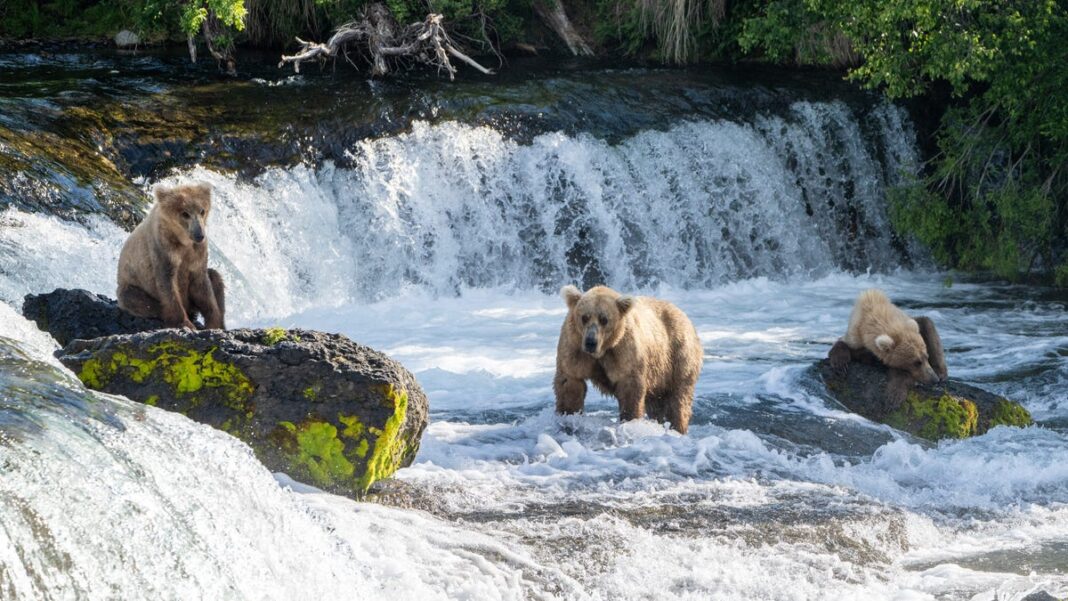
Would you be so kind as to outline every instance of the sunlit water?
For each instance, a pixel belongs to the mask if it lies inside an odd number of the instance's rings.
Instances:
[[[199,168],[167,180],[214,183],[217,203],[209,225],[214,261],[230,280],[232,325],[306,327],[342,333],[391,354],[415,373],[430,398],[432,420],[414,465],[399,472],[406,509],[355,503],[270,475],[240,442],[178,415],[87,392],[50,359],[51,341],[16,314],[22,294],[64,286],[114,294],[114,267],[125,233],[102,218],[77,224],[11,210],[0,215],[0,331],[0,347],[0,597],[317,599],[332,598],[823,599],[1018,599],[1035,590],[1068,595],[1068,329],[1064,317],[1068,299],[1043,289],[954,282],[923,270],[923,253],[891,237],[885,211],[885,185],[915,163],[908,126],[898,110],[883,106],[861,116],[838,104],[798,103],[786,114],[746,122],[700,121],[611,143],[550,133],[521,145],[486,127],[417,124],[410,133],[361,143],[352,150],[354,168],[276,168],[249,183]],[[968,441],[927,444],[849,414],[803,383],[803,371],[842,333],[855,294],[878,285],[908,311],[934,318],[945,342],[951,375],[1012,396],[1031,410],[1041,427],[1000,428]],[[560,419],[551,412],[555,343],[565,312],[556,287],[598,281],[671,299],[691,316],[706,352],[690,433],[682,437],[651,421],[617,424],[615,401],[590,394],[585,415]],[[861,136],[859,122],[876,121],[877,136]]]

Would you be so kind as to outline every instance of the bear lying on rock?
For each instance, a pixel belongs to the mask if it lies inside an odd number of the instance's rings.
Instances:
[[[673,304],[653,298],[625,296],[605,286],[597,286],[584,293],[574,286],[566,286],[560,291],[569,309],[559,337],[554,385],[557,412],[567,414],[583,411],[588,379],[605,394],[617,397],[621,421],[642,418],[646,413],[657,422],[667,421],[680,433],[686,434],[692,412],[693,394],[703,361],[703,350],[695,328],[686,315]]]
[[[912,318],[896,307],[881,290],[869,289],[860,293],[853,308],[846,333],[829,351],[828,359],[835,370],[845,371],[851,362],[883,365],[888,368],[887,409],[894,409],[904,401],[908,392],[916,383],[931,384],[944,380],[948,377],[942,343],[932,320],[926,317]]]

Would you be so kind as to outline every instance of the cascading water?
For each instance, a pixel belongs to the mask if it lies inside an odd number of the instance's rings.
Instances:
[[[0,334],[0,397],[0,597],[77,598],[859,599],[1019,599],[1036,590],[1068,595],[1068,457],[1064,298],[1044,289],[958,282],[947,288],[942,275],[906,270],[925,263],[923,250],[893,236],[887,216],[887,189],[919,164],[911,124],[899,107],[818,98],[726,116],[712,109],[615,137],[562,130],[513,137],[504,127],[455,120],[417,121],[405,130],[353,142],[343,160],[269,168],[250,180],[201,166],[163,177],[164,184],[206,179],[216,190],[209,230],[213,261],[228,279],[230,325],[284,325],[338,331],[392,354],[415,373],[430,397],[432,419],[415,465],[399,472],[411,510],[350,502],[271,475],[233,438],[175,415],[88,391],[47,357],[53,344],[16,313],[23,294],[64,286],[114,294],[114,266],[126,232],[99,215],[76,222],[13,209],[0,213]],[[880,286],[908,310],[935,318],[947,346],[951,373],[1023,401],[1043,428],[1000,428],[975,439],[928,445],[850,414],[800,385],[803,372],[842,332],[857,291]],[[563,303],[554,293],[563,283],[599,284],[662,295],[688,311],[706,348],[691,431],[683,438],[648,420],[618,425],[614,400],[590,395],[585,416],[554,417],[551,380]]]
[[[761,117],[752,124],[706,121],[681,124],[664,131],[647,131],[615,145],[584,135],[545,134],[522,146],[489,127],[416,123],[410,133],[358,143],[351,151],[352,168],[272,170],[250,184],[235,184],[232,179],[200,170],[179,179],[211,180],[222,200],[216,221],[221,254],[245,265],[260,265],[266,269],[242,275],[288,293],[295,303],[321,298],[363,300],[384,298],[409,285],[444,294],[483,287],[554,290],[564,282],[607,283],[627,289],[664,285],[686,288],[703,288],[750,277],[824,274],[834,269],[889,269],[899,265],[904,253],[894,244],[885,211],[885,186],[916,165],[909,128],[897,108],[882,105],[869,116],[876,136],[862,136],[860,120],[843,104],[796,103],[784,117]],[[265,206],[261,199],[265,190],[274,201]]]

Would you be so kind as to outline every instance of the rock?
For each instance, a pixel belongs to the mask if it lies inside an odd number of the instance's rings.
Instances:
[[[897,406],[888,398],[894,385],[886,366],[853,362],[844,373],[834,371],[828,360],[822,360],[813,367],[816,377],[833,397],[848,409],[869,419],[883,423],[925,439],[964,438],[982,434],[996,425],[1025,426],[1032,425],[1033,421],[1028,411],[1018,403],[962,382],[950,379],[937,384],[913,384],[905,394],[904,402]]]
[[[118,307],[117,302],[106,297],[81,289],[57,289],[50,293],[25,295],[22,312],[25,317],[35,322],[38,328],[51,334],[60,344],[65,346],[75,339],[90,339],[107,336],[157,330],[163,328],[162,322],[135,316]]]
[[[140,42],[139,36],[134,32],[127,30],[122,30],[115,35],[113,39],[117,47],[121,48],[125,48],[137,46]]]
[[[317,487],[359,498],[373,483],[412,463],[428,420],[428,401],[413,375],[400,364],[381,353],[336,334],[275,328],[264,330],[169,330],[73,341],[56,356],[90,388],[181,413],[197,421],[223,430],[248,443],[265,466]]]

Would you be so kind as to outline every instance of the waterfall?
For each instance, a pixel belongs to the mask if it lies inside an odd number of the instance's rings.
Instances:
[[[886,213],[886,188],[917,166],[913,131],[902,109],[887,104],[858,108],[839,102],[800,101],[782,113],[737,120],[707,119],[682,122],[664,130],[646,130],[613,144],[587,134],[545,133],[523,144],[488,126],[417,122],[405,133],[357,142],[344,165],[273,167],[251,181],[197,167],[166,179],[167,184],[206,179],[216,188],[209,232],[214,258],[228,279],[237,316],[283,316],[309,307],[379,300],[409,287],[449,296],[474,287],[553,290],[566,283],[604,283],[621,289],[708,288],[747,278],[813,277],[834,271],[890,271],[911,259],[909,248],[894,238]],[[123,233],[109,224],[68,225],[53,219],[9,211],[6,220],[19,226],[0,229],[0,294],[14,302],[20,290],[39,290],[43,279],[68,286],[90,273],[111,273]],[[113,294],[113,280],[107,280],[98,292]],[[80,251],[72,255],[68,243],[75,238]],[[22,269],[25,261],[40,262],[39,268]],[[101,264],[90,269],[79,258]]]

